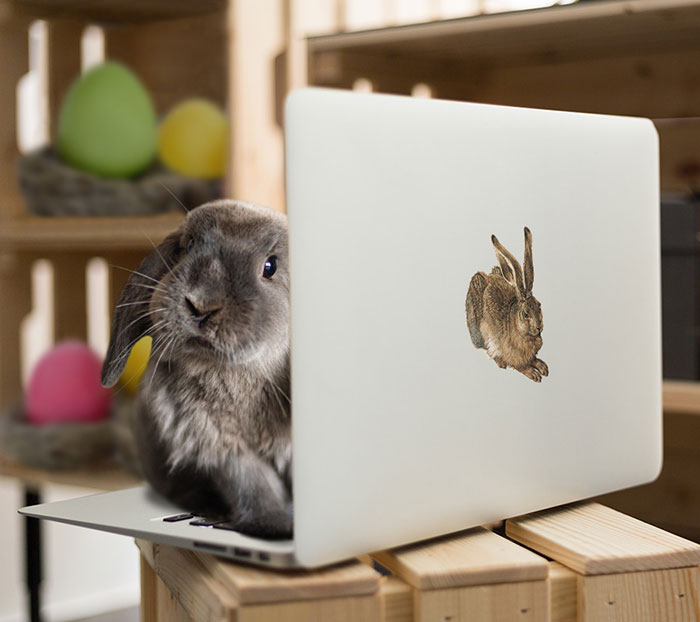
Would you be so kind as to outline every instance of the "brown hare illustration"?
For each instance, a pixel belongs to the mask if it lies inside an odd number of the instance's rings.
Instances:
[[[532,294],[534,275],[532,251],[532,234],[526,226],[524,230],[525,242],[524,263],[522,268],[518,261],[501,245],[494,234],[491,238],[499,264],[488,274],[478,271],[471,279],[466,299],[466,317],[471,339],[476,348],[485,349],[486,353],[501,368],[511,367],[538,383],[549,373],[547,364],[536,356],[542,345],[541,335],[543,328],[541,305]]]

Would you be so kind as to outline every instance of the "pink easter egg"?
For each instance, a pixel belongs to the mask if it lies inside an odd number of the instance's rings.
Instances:
[[[69,422],[93,422],[105,419],[110,412],[111,392],[100,385],[101,360],[86,344],[76,341],[68,341],[57,345],[40,359],[32,373],[27,387],[24,406],[27,420],[36,425]]]

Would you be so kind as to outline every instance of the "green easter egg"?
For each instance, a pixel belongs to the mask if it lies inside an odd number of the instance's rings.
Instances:
[[[59,154],[69,165],[103,177],[118,178],[130,177],[142,171],[150,165],[155,155],[157,135],[155,110],[149,94],[134,73],[124,66],[115,62],[107,62],[88,71],[74,82],[63,101],[59,116],[56,141]]]

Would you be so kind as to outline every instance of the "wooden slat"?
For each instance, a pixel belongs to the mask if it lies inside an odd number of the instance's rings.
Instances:
[[[475,528],[461,533],[392,550],[372,554],[377,561],[414,587],[423,590],[452,587],[539,580],[545,580],[548,570],[547,562],[539,556],[483,528]]]
[[[106,58],[125,62],[145,84],[154,101],[158,114],[165,114],[174,105],[184,98],[196,96],[208,98],[224,107],[226,99],[226,30],[225,7],[222,2],[222,7],[213,12],[180,20],[175,20],[105,29]]]
[[[577,622],[577,575],[573,571],[557,562],[550,562],[549,566],[550,604],[550,622]]]
[[[147,250],[152,248],[149,238],[158,243],[182,221],[183,214],[166,214],[155,216],[127,218],[112,217],[98,218],[63,217],[57,218],[23,216],[1,224],[0,231],[0,246],[8,249],[39,252],[61,251],[66,249],[105,252],[111,250]]]
[[[50,259],[53,266],[53,309],[54,341],[58,342],[68,339],[76,339],[87,342],[87,311],[86,288],[86,263],[90,256],[70,253],[72,254],[53,255]]]
[[[382,618],[383,622],[413,622],[414,618],[413,591],[409,585],[395,576],[391,576],[384,578],[380,590],[382,602]]]
[[[22,387],[21,366],[21,336],[20,325],[23,319],[31,311],[31,263],[26,257],[0,252],[0,298],[4,301],[0,321],[0,408],[6,407],[8,403],[17,399],[21,396]]]
[[[235,599],[241,604],[266,603],[285,601],[324,599],[376,594],[380,584],[380,575],[366,565],[355,561],[336,566],[309,571],[300,570],[288,571],[278,571],[271,569],[264,569],[227,562],[209,555],[198,555],[198,559],[219,582],[234,595]]]
[[[79,21],[61,19],[48,22],[48,53],[47,64],[49,120],[50,134],[53,142],[56,135],[58,116],[62,102],[72,82],[81,74],[81,39],[85,24]]]
[[[421,591],[415,592],[415,619],[420,622],[442,622],[446,620],[460,621],[477,620],[481,622],[508,622],[514,620],[521,622],[548,622],[548,588],[545,580],[479,586]]]
[[[8,5],[8,0],[0,0],[0,85],[0,107],[3,117],[0,127],[0,232],[5,228],[5,219],[23,212],[23,205],[17,182],[15,162],[18,155],[16,128],[16,88],[19,80],[28,70],[28,29],[30,21],[28,17],[15,14]]]
[[[600,2],[530,11],[488,15],[398,27],[315,37],[309,41],[310,51],[351,50],[357,53],[369,53],[409,57],[453,59],[468,57],[487,64],[512,64],[521,65],[554,59],[561,60],[593,55],[597,57],[625,53],[696,46],[699,26],[700,4],[697,0],[609,0]]]
[[[508,536],[525,545],[552,558],[582,574],[592,575],[684,567],[700,564],[700,545],[694,543],[664,531],[653,526],[596,503],[582,503],[550,510],[507,521],[506,532]]]
[[[211,622],[222,622],[234,619],[237,603],[229,591],[213,578],[200,562],[195,553],[170,546],[160,545],[155,548],[155,571],[188,615],[195,621],[204,620]]]
[[[699,596],[700,572],[698,567],[678,569],[579,577],[578,622],[659,622],[696,621],[700,619],[700,600]]]
[[[157,578],[153,569],[143,554],[140,557],[140,586],[141,590],[140,607],[140,618],[141,622],[157,622],[156,582]]]
[[[275,59],[285,43],[284,14],[279,0],[260,0],[254,3],[243,0],[230,0],[228,23],[230,41],[229,50],[228,105],[231,134],[227,194],[233,198],[254,202],[280,211],[284,210],[284,173],[282,132],[276,121],[277,97],[275,90]]]
[[[236,622],[356,622],[380,622],[380,602],[378,596],[356,596],[348,598],[325,599],[313,601],[303,601],[279,604],[241,606],[237,612]]]
[[[174,595],[160,578],[156,576],[156,604],[157,618],[158,622],[197,622],[187,612],[183,606],[178,601]]]
[[[68,470],[62,471],[40,469],[26,466],[11,460],[0,453],[0,477],[11,477],[25,484],[37,487],[52,483],[107,491],[119,490],[137,485],[142,482],[112,463],[101,466],[94,466],[89,470]]]
[[[161,0],[93,0],[89,2],[82,0],[13,0],[14,4],[20,9],[34,16],[45,18],[49,17],[77,19],[87,22],[128,23],[186,17],[205,12],[216,11],[225,5],[225,0],[169,0],[165,3]]]
[[[700,382],[690,381],[665,381],[663,384],[663,406],[665,412],[696,414],[700,414]]]

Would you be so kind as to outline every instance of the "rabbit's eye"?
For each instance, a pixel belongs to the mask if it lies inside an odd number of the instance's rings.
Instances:
[[[523,312],[523,314],[524,318],[528,319],[530,317],[528,313],[527,312]]]
[[[275,273],[277,269],[277,260],[276,256],[272,256],[267,259],[264,265],[263,276],[265,278],[271,278]]]
[[[190,238],[187,243],[186,250],[187,253],[190,253],[192,250],[194,246],[194,239],[192,238]]]

